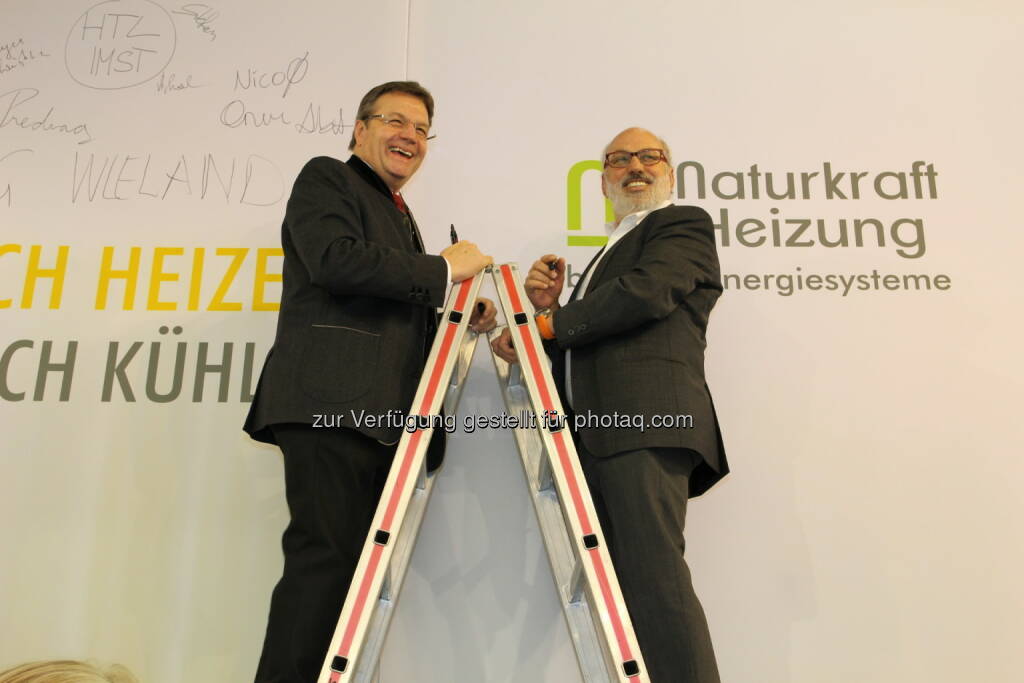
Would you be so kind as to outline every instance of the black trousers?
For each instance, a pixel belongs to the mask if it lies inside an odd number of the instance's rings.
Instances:
[[[291,518],[282,539],[284,571],[273,592],[266,634],[255,683],[314,683],[322,665],[393,459],[394,446],[385,446],[354,431],[343,429],[318,429],[298,424],[272,426],[273,434],[284,455],[286,494]]]
[[[705,615],[693,588],[690,572],[684,558],[685,543],[683,535],[690,473],[700,460],[699,454],[688,449],[660,448],[636,450],[601,458],[591,455],[579,441],[576,446],[622,591],[652,683],[721,683]]]

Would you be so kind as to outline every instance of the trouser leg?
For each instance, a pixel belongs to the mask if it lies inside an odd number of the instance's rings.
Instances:
[[[695,452],[684,449],[657,448],[632,451],[604,458],[593,457],[580,443],[578,450],[620,584],[652,683],[720,683],[719,675],[705,615],[693,588],[689,569],[684,558],[685,543],[683,535],[688,494],[688,478],[699,457]]]
[[[285,425],[274,428],[274,435],[284,455],[286,494],[291,518],[282,538],[284,571],[273,592],[265,640],[256,677],[256,683],[313,683],[319,673],[390,467],[393,450],[350,430],[313,429],[303,425]]]

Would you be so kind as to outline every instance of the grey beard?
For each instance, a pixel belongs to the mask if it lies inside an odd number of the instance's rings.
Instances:
[[[622,186],[611,186],[608,193],[608,198],[612,203],[614,214],[618,220],[632,213],[653,209],[670,198],[672,189],[668,176],[662,176],[654,181],[645,191],[637,194],[627,193]]]

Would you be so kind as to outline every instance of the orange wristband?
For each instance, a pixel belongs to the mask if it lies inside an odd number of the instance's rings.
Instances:
[[[546,340],[550,340],[555,339],[555,333],[552,322],[552,317],[550,311],[546,311],[537,315],[536,314],[534,319],[541,337]]]

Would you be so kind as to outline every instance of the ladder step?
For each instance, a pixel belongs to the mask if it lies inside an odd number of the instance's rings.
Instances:
[[[540,492],[553,492],[557,495],[555,489],[554,476],[549,457],[548,459],[542,451],[538,464],[537,483],[537,490]]]
[[[573,567],[570,581],[568,586],[567,595],[567,600],[569,604],[579,604],[583,598],[586,585],[586,579],[580,562],[576,561]]]

